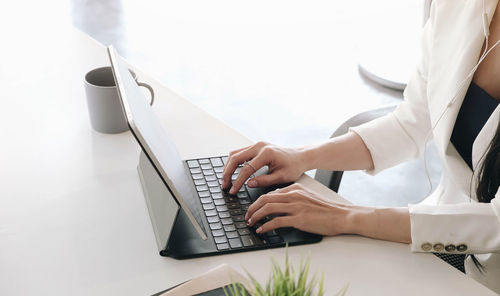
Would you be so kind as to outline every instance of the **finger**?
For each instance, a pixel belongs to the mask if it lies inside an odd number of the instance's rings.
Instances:
[[[287,195],[278,193],[276,192],[272,192],[267,194],[266,194],[259,197],[254,203],[250,205],[245,216],[245,218],[248,222],[248,218],[252,216],[255,212],[266,204],[269,203],[284,203],[289,201],[289,197]]]
[[[249,161],[249,164],[243,166],[240,171],[237,177],[233,182],[232,188],[230,190],[229,194],[235,194],[239,190],[246,180],[258,170],[271,162],[267,153],[263,153],[260,151],[256,156]]]
[[[314,203],[319,205],[324,204],[329,204],[332,202],[326,199],[322,198],[321,199],[321,195],[315,194],[303,185],[298,183],[294,183],[294,184],[288,186],[280,189],[279,193],[294,193],[292,197],[290,198],[299,199],[305,201],[310,201]]]
[[[252,226],[266,217],[273,215],[289,215],[295,213],[295,209],[296,209],[295,205],[288,203],[279,202],[277,203],[267,203],[259,209],[253,213],[248,220],[247,225]]]
[[[296,229],[297,217],[293,216],[279,216],[281,217],[276,217],[271,220],[270,221],[265,223],[255,231],[258,233],[262,233],[270,231],[276,229],[286,227],[295,227]]]
[[[253,146],[251,147],[236,153],[229,157],[225,167],[224,168],[222,178],[223,182],[222,183],[222,188],[226,189],[231,183],[231,177],[238,166],[244,162],[248,160],[253,158],[258,152],[257,147]]]
[[[258,176],[249,180],[248,185],[248,186],[252,188],[259,187],[264,187],[276,184],[283,182],[283,176],[281,172],[280,171],[276,171],[269,174],[266,174]]]

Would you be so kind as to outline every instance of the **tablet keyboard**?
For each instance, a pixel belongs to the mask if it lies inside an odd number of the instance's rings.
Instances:
[[[282,239],[274,230],[263,234],[256,234],[254,230],[267,221],[263,221],[252,227],[247,227],[244,217],[246,212],[252,201],[245,183],[236,195],[230,195],[221,189],[222,177],[223,169],[228,157],[215,157],[202,159],[188,160],[187,163],[192,178],[213,237],[219,251],[243,248],[251,248],[264,245],[284,243]],[[235,171],[232,177],[232,182],[236,179],[241,169],[241,164]]]

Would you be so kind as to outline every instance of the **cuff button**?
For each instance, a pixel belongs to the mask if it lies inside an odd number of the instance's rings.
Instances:
[[[460,252],[465,252],[467,249],[467,245],[463,244],[461,244],[457,246],[457,251]]]
[[[438,244],[434,244],[433,248],[435,250],[433,251],[440,252],[444,250],[444,245],[440,243],[436,243]]]
[[[431,244],[427,242],[428,243],[423,243],[421,246],[421,248],[422,250],[427,252],[431,250],[432,249],[432,245]]]
[[[456,250],[456,246],[452,244],[445,246],[445,250],[448,252],[454,252]]]

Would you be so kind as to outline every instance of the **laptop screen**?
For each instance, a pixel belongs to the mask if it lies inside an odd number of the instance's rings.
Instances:
[[[207,239],[201,214],[204,212],[199,203],[199,199],[183,161],[178,152],[175,145],[171,140],[166,130],[163,129],[160,122],[144,94],[135,81],[129,71],[127,63],[117,54],[110,45],[108,52],[114,74],[119,96],[121,100],[128,123],[130,129],[157,171],[165,184],[172,193],[179,205],[183,208],[194,227],[203,239]]]

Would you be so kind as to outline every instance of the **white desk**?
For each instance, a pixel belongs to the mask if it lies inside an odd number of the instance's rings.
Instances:
[[[108,64],[104,48],[83,34],[72,30],[58,35],[39,38],[36,57],[29,47],[16,47],[0,69],[2,88],[0,119],[2,140],[0,150],[0,295],[101,295],[144,295],[151,294],[188,279],[224,262],[240,270],[242,265],[262,281],[268,274],[270,256],[282,261],[284,249],[261,251],[180,261],[159,256],[136,170],[139,148],[130,133],[107,135],[95,133],[89,126],[83,84],[84,73],[92,68]],[[351,236],[326,238],[318,244],[289,248],[293,262],[299,262],[300,255],[311,253],[313,270],[324,271],[326,288],[330,296],[350,282],[349,295],[495,295],[430,254],[411,254],[408,245],[386,242]],[[228,150],[250,143],[248,139],[171,92],[152,78],[137,70],[139,78],[152,84],[157,94],[155,109],[172,134],[183,157],[226,154]],[[311,181],[310,186],[323,191],[325,196],[334,197],[333,193]],[[25,59],[21,61],[15,59],[25,54]]]

